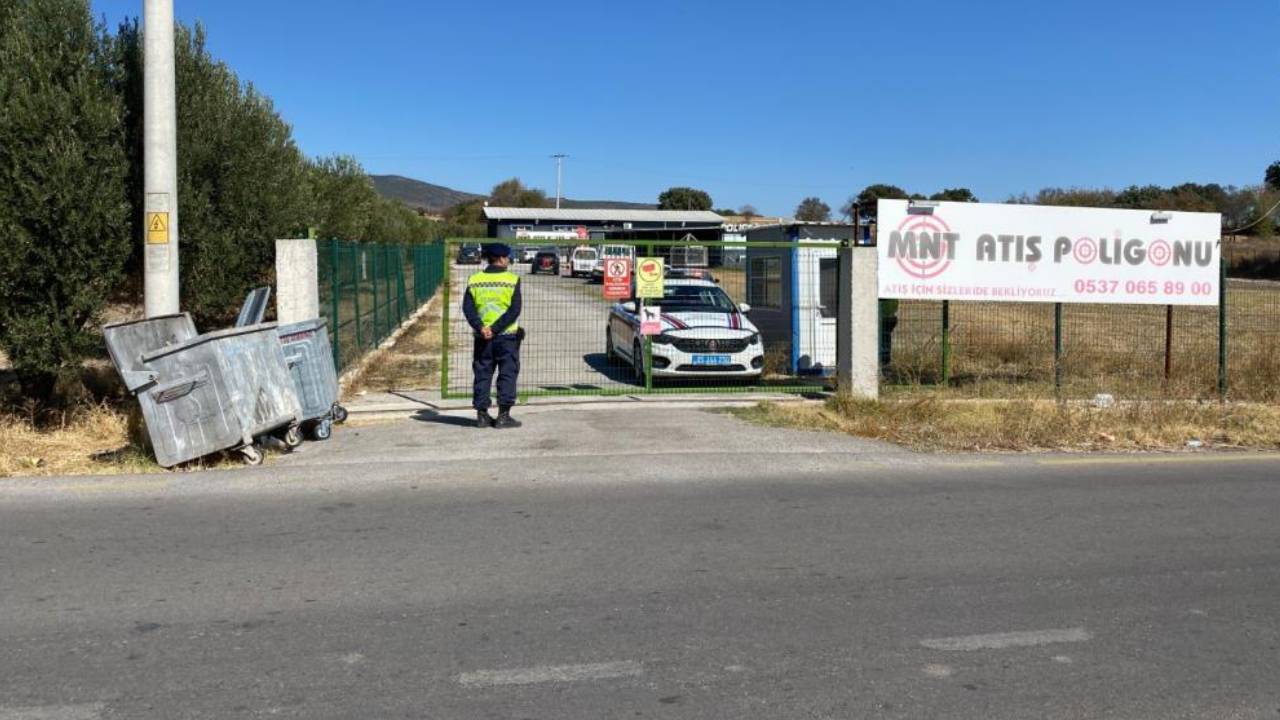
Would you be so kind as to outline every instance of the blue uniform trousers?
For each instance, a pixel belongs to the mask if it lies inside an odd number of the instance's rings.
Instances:
[[[480,337],[476,338],[473,350],[473,372],[474,376],[473,397],[473,407],[479,411],[487,411],[491,404],[491,388],[495,369],[497,373],[497,387],[498,403],[500,408],[514,407],[517,400],[517,382],[520,366],[520,338],[514,333],[495,335],[492,340],[487,341]]]

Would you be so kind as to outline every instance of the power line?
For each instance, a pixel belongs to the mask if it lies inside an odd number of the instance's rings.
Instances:
[[[1229,234],[1233,235],[1244,231],[1260,223],[1272,215],[1280,206],[1280,200],[1278,200],[1268,211],[1252,222],[1239,228],[1225,231],[1225,234]]]

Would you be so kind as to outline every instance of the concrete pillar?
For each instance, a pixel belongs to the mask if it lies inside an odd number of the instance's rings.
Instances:
[[[290,324],[314,319],[320,316],[317,244],[314,239],[288,239],[276,241],[277,321],[281,324]]]
[[[839,392],[865,399],[878,399],[879,381],[879,327],[878,252],[876,247],[853,246],[840,249],[840,287],[837,323],[837,372]]]
[[[145,0],[143,30],[144,89],[143,130],[144,182],[144,309],[147,317],[178,313],[180,304],[179,242],[176,129],[176,95],[174,53],[174,21],[172,0]]]

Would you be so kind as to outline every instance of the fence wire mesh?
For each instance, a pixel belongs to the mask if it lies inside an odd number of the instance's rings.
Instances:
[[[1238,401],[1280,401],[1280,277],[1275,280],[1228,279],[1222,308],[1176,306],[1063,304],[1057,320],[1054,304],[902,301],[890,316],[882,310],[882,324],[893,328],[885,376],[890,385],[944,384],[959,392],[979,396],[1028,395],[1090,397],[1103,392],[1118,397],[1209,399],[1225,395]],[[1220,344],[1221,319],[1225,324],[1225,349]]]
[[[444,244],[403,245],[324,240],[318,243],[321,306],[328,316],[335,363],[340,371],[385,340],[418,308],[436,293],[445,276]]]
[[[512,270],[521,277],[522,311],[519,322],[526,335],[521,350],[520,390],[523,395],[612,394],[749,391],[762,388],[793,392],[821,390],[835,363],[836,246],[806,247],[796,244],[753,245],[710,242],[583,240],[569,245],[516,246]],[[483,270],[475,247],[486,241],[457,239],[448,241],[449,297],[443,329],[446,355],[440,383],[446,397],[466,397],[472,394],[474,335],[462,312],[468,277]],[[640,258],[657,258],[667,267],[663,299],[643,301],[661,308],[661,333],[649,340],[639,334],[640,299],[634,297],[634,282],[626,298],[606,299],[603,284],[606,257],[627,259],[634,275]]]

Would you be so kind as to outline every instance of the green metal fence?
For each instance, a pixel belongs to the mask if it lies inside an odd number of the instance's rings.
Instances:
[[[982,396],[1026,395],[1085,399],[1101,392],[1123,398],[1233,399],[1243,401],[1280,402],[1280,255],[1280,250],[1250,258],[1255,278],[1226,277],[1240,268],[1225,262],[1219,307],[1135,305],[902,301],[889,316],[882,311],[881,325],[889,329],[890,349],[885,378],[890,385],[942,385],[958,393]]]
[[[747,244],[714,241],[583,239],[575,241],[527,241],[557,250],[553,259],[531,263],[518,259],[513,268],[521,277],[523,310],[519,323],[527,332],[521,352],[520,396],[538,396],[767,391],[801,393],[817,391],[830,387],[829,373],[834,359],[834,325],[830,334],[830,356],[824,366],[814,352],[794,346],[791,332],[760,320],[771,313],[791,323],[791,309],[770,306],[782,302],[781,292],[799,282],[813,290],[813,304],[805,311],[817,313],[820,262],[816,256],[806,264],[752,287],[747,284]],[[576,252],[635,258],[662,258],[668,266],[668,297],[650,303],[662,306],[665,331],[658,337],[639,337],[631,326],[639,299],[605,299],[602,279],[585,264],[573,265]],[[462,314],[463,294],[469,275],[482,269],[478,259],[461,255],[461,246],[489,241],[475,239],[448,239],[447,273],[442,334],[441,391],[446,399],[471,396],[474,334]],[[751,243],[752,252],[772,251],[777,255],[827,253],[833,263],[837,247],[830,243]],[[671,297],[670,290],[677,282],[696,283],[704,272],[711,283],[702,283],[697,301],[709,303],[700,311],[689,304],[692,299]],[[834,306],[822,309],[834,317]]]
[[[444,243],[408,245],[322,240],[318,242],[321,306],[327,310],[334,360],[339,372],[370,350],[377,347],[422,305],[434,296],[445,278]]]

